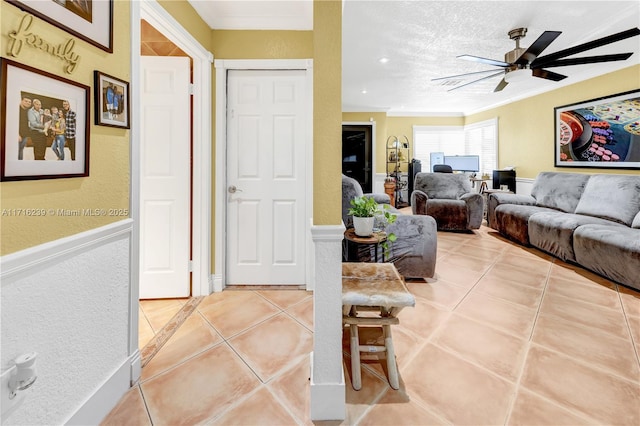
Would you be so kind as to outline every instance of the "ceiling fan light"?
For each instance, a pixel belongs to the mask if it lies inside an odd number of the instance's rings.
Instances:
[[[525,81],[532,77],[532,69],[516,69],[518,70],[511,71],[506,73],[504,78],[507,83],[516,83]]]

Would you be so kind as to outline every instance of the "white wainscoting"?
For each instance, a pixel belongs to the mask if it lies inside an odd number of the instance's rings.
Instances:
[[[134,301],[131,294],[130,247],[133,221],[128,219],[85,232],[7,255],[1,258],[1,365],[5,369],[15,357],[27,352],[36,352],[38,377],[33,386],[24,391],[26,397],[21,405],[2,424],[98,424],[129,388],[134,374],[139,376],[140,362],[138,347],[130,347],[130,333],[137,333],[137,297]]]
[[[516,178],[516,193],[520,195],[530,195],[532,190],[535,179],[527,178]]]

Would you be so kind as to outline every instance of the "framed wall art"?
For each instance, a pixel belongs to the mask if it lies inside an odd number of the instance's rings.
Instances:
[[[101,49],[113,53],[113,0],[5,0],[27,12],[32,14]]]
[[[4,95],[0,109],[0,181],[7,181],[43,179],[89,176],[89,130],[88,115],[90,87],[31,67],[2,58],[0,59],[1,91]]]
[[[640,89],[554,108],[555,114],[555,167],[586,167],[632,169],[640,169]]]
[[[95,124],[105,126],[126,128],[130,128],[129,97],[129,84],[126,82],[98,71],[94,71],[94,98]]]

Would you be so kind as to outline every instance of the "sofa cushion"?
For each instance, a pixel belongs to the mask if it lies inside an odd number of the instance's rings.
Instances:
[[[568,261],[576,261],[573,246],[573,234],[575,229],[584,224],[591,224],[612,225],[610,221],[596,217],[553,211],[551,212],[539,212],[535,213],[529,218],[528,227],[528,233],[530,244],[563,260]],[[624,225],[617,225],[618,226],[628,230]]]
[[[621,226],[588,224],[577,228],[574,233],[574,250],[577,262],[584,267],[615,281],[640,290],[640,242],[640,229],[633,229]]]
[[[640,210],[637,215],[635,217],[632,223],[632,228],[640,229]]]
[[[529,245],[528,220],[534,214],[540,212],[558,212],[555,210],[542,207],[526,205],[503,204],[496,207],[495,211],[496,229],[504,235],[524,245]]]
[[[584,174],[572,173],[542,172],[537,177],[534,183],[531,194],[536,200],[536,205],[546,207],[571,213],[574,213],[590,175]]]
[[[640,176],[614,175],[593,175],[588,181],[578,204],[575,212],[581,214],[613,220],[631,226],[635,217],[640,210]]]

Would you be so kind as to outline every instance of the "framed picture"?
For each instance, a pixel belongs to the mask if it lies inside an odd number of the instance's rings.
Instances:
[[[5,0],[27,12],[32,14],[101,49],[113,53],[113,0]]]
[[[555,114],[555,167],[586,167],[632,169],[640,169],[640,90],[635,90],[554,108]]]
[[[98,71],[94,71],[94,80],[95,124],[105,126],[126,128],[130,128],[129,119],[130,115],[129,110],[129,84],[126,82]]]
[[[0,62],[0,68],[2,101],[0,105],[0,181],[7,181],[89,176],[89,131],[88,114],[90,87],[31,67],[2,58]]]

